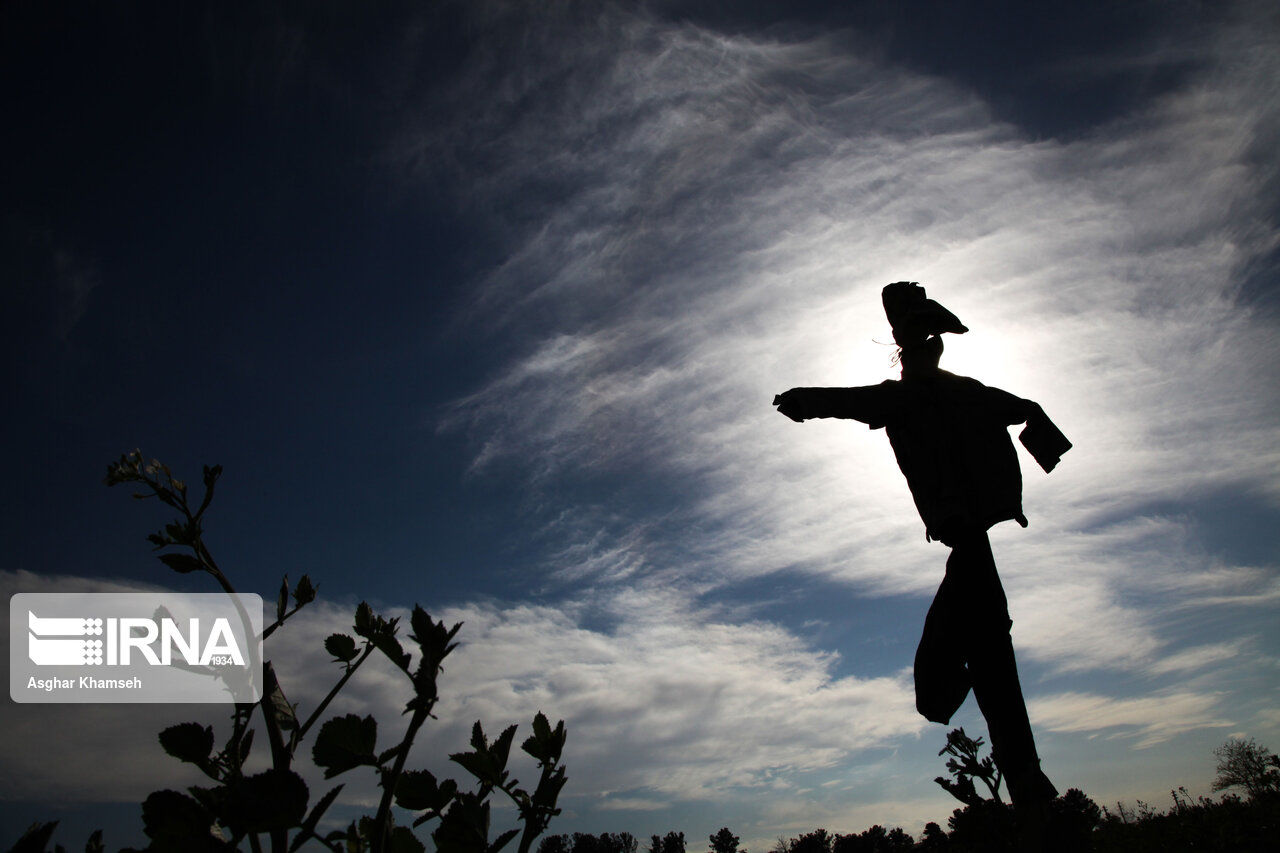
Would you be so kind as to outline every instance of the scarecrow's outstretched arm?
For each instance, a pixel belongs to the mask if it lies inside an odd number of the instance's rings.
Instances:
[[[794,388],[774,397],[774,403],[780,413],[798,422],[811,418],[844,418],[857,420],[868,424],[874,428],[885,425],[892,406],[892,395],[884,385],[845,388]]]

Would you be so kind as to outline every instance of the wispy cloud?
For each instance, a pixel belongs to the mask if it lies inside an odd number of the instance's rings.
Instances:
[[[1037,698],[1029,703],[1028,709],[1034,725],[1058,732],[1102,732],[1113,729],[1122,729],[1121,734],[1136,738],[1135,748],[1142,749],[1164,742],[1182,732],[1205,727],[1228,728],[1235,723],[1219,716],[1216,707],[1216,697],[1192,692],[1169,692],[1164,694],[1131,699],[1117,699],[1085,693],[1067,693]]]
[[[1228,643],[1217,643],[1195,646],[1161,658],[1150,667],[1150,671],[1156,674],[1175,672],[1189,672],[1234,659],[1244,651],[1245,641],[1237,641]]]

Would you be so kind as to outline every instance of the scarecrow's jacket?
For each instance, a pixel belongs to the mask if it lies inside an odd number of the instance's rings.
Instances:
[[[1010,425],[1028,423],[1021,439],[1045,469],[1050,471],[1069,444],[1036,403],[968,378],[940,371],[855,388],[799,388],[790,392],[789,410],[802,418],[829,417],[856,419],[875,429],[884,428],[926,528],[926,537],[949,542],[956,530],[988,529],[1001,521],[1014,520],[1024,527],[1028,524],[1021,507],[1021,476],[1017,456],[1008,432]]]

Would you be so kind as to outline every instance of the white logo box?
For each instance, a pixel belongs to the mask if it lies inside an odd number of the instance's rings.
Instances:
[[[263,607],[261,597],[255,594],[153,592],[147,593],[21,593],[11,596],[9,612],[10,697],[18,703],[210,703],[255,702],[261,699]]]

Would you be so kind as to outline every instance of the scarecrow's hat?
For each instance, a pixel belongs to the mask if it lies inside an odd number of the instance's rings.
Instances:
[[[893,282],[882,289],[882,302],[893,331],[894,342],[904,349],[924,343],[928,338],[946,332],[962,334],[968,331],[955,315],[932,299],[927,298],[925,289],[916,282]]]

